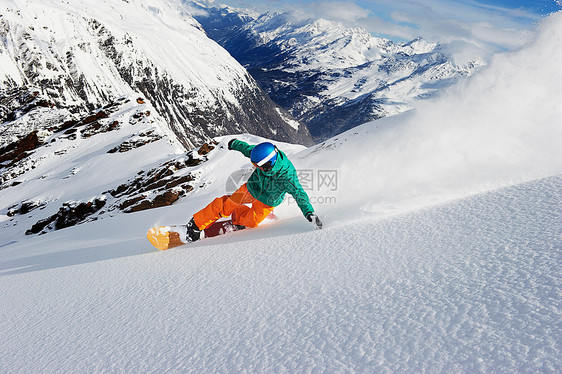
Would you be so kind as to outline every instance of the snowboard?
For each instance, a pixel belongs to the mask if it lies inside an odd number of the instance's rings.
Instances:
[[[147,234],[147,238],[154,247],[161,250],[165,250],[187,244],[186,238],[187,226],[185,225],[174,225],[170,226],[157,226],[148,230]],[[202,231],[200,240],[221,235],[226,233],[240,230],[244,228],[244,226],[234,225],[230,219],[226,220],[215,222],[203,230]]]

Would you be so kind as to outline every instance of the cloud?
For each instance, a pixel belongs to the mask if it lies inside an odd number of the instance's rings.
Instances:
[[[347,22],[355,22],[369,17],[370,11],[367,9],[362,7],[351,1],[342,2],[334,1],[328,2],[315,2],[310,4],[307,9],[321,18],[325,18],[335,20]]]
[[[344,2],[330,1],[317,1],[300,5],[300,7],[316,17],[326,18],[341,22],[348,26],[362,26],[375,35],[384,35],[396,40],[410,40],[419,36],[429,41],[450,44],[470,46],[471,50],[480,50],[480,57],[499,50],[517,49],[527,41],[530,35],[529,29],[540,17],[536,14],[522,8],[513,9],[485,4],[472,0],[388,0],[366,1],[357,0]]]

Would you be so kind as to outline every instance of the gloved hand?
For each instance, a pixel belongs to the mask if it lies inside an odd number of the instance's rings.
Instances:
[[[228,143],[228,149],[231,150],[232,150],[231,146],[232,144],[236,139],[235,138],[231,139]]]
[[[317,215],[313,212],[306,214],[306,216],[307,220],[313,224],[316,229],[322,229],[322,223]]]

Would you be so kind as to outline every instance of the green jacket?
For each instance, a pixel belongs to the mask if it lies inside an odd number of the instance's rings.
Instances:
[[[277,159],[271,171],[265,172],[257,167],[253,172],[247,182],[247,188],[251,195],[258,200],[263,203],[270,206],[277,206],[281,204],[284,199],[286,193],[292,194],[304,216],[314,211],[307,194],[302,187],[298,179],[296,170],[292,163],[282,151],[278,151]],[[234,140],[230,145],[231,149],[239,151],[245,156],[249,158],[251,152],[255,145],[251,145],[239,140]]]

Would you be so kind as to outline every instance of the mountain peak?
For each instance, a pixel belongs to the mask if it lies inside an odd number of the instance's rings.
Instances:
[[[443,88],[468,75],[484,63],[470,58],[466,64],[457,65],[439,43],[431,43],[419,37],[406,43],[395,43],[387,39],[375,37],[361,27],[349,28],[338,22],[322,19],[299,18],[293,13],[277,13],[269,12],[234,25],[213,8],[208,8],[206,16],[195,16],[206,30],[212,30],[212,37],[226,49],[246,68],[277,104],[287,110],[298,120],[306,124],[315,138],[321,140],[366,122],[412,109],[418,100],[434,96]]]
[[[6,90],[24,86],[35,86],[57,106],[84,113],[95,107],[103,106],[124,94],[145,96],[153,102],[156,110],[166,118],[169,127],[187,149],[209,140],[211,136],[244,131],[281,139],[304,143],[311,142],[305,127],[296,130],[279,113],[277,106],[269,99],[243,67],[222,48],[208,38],[198,22],[177,2],[165,0],[113,2],[106,0],[95,3],[81,0],[69,3],[49,1],[38,4],[30,4],[22,0],[14,0],[3,14],[0,30],[4,43],[0,44],[0,81]]]

